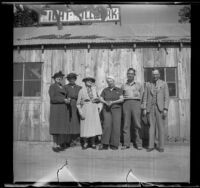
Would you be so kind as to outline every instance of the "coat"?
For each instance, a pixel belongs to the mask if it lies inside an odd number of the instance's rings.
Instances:
[[[169,93],[168,86],[166,82],[162,80],[158,80],[157,83],[158,91],[156,100],[158,107],[159,110],[162,111],[165,109],[168,110],[169,102]],[[153,87],[153,83],[147,83],[145,89],[142,103],[142,107],[144,110],[145,108],[147,112],[150,112],[152,102],[153,98],[153,92],[154,94]]]
[[[70,104],[67,104],[67,107],[69,115],[69,124],[70,134],[80,134],[80,118],[78,113],[77,104],[78,94],[80,90],[83,87],[76,85],[72,86],[69,84],[68,84],[64,86],[66,93],[67,98],[70,98]]]
[[[85,120],[81,120],[80,123],[80,136],[83,137],[91,137],[102,134],[102,129],[99,114],[98,108],[98,104],[96,103],[92,103],[88,94],[87,91],[86,87],[84,86],[80,91],[78,95],[77,106],[79,113],[83,115],[85,118]],[[97,96],[96,88],[94,87],[92,87],[92,92],[95,99]]]
[[[50,122],[50,129],[49,127],[50,134],[68,134],[70,130],[69,129],[69,115],[68,111],[67,106],[64,101],[64,100],[66,96],[66,92],[63,86],[61,89],[58,85],[58,84],[55,83],[51,85],[49,89],[50,103],[50,119],[49,124]]]

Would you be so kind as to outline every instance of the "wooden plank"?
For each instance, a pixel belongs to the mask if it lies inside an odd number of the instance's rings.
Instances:
[[[175,50],[177,51],[178,71],[178,88],[179,98],[182,99],[189,99],[190,97],[190,64],[190,49],[188,48],[183,48],[180,53],[179,49]]]
[[[144,77],[143,62],[143,56],[142,51],[141,49],[137,49],[134,51],[131,50],[130,53],[131,51],[131,67],[133,67],[136,71],[136,73],[135,80],[141,83],[141,85],[144,81]]]
[[[160,48],[160,50],[154,48],[153,50],[154,58],[154,67],[166,67],[166,53],[164,48]]]
[[[180,120],[180,137],[186,140],[190,140],[190,100],[188,99],[182,100],[184,99],[180,100],[179,101]]]
[[[143,66],[146,67],[154,67],[154,53],[153,52],[154,48],[144,48],[142,49],[143,53]]]
[[[166,52],[167,50],[166,55],[166,67],[177,67],[178,63],[177,60],[177,56],[176,49],[174,48],[166,48]]]
[[[176,99],[170,98],[168,114],[168,120],[165,128],[166,128],[165,130],[167,134],[168,139],[172,139],[174,140],[178,138],[179,138],[180,134],[179,125],[180,124],[179,119],[179,107],[178,100]]]

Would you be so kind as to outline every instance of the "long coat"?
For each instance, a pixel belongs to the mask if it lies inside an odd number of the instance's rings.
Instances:
[[[71,86],[73,85],[68,84],[64,86],[64,87],[66,91],[66,96],[71,99],[70,102],[71,103],[67,105],[67,107],[69,114],[69,124],[70,134],[80,134],[80,119],[77,107],[76,105],[77,105],[78,94],[79,92],[82,87],[77,85]]]
[[[85,118],[85,120],[81,120],[80,125],[80,136],[83,137],[91,137],[102,134],[102,129],[99,114],[98,108],[98,104],[94,103],[92,103],[88,94],[86,87],[84,86],[80,91],[78,95],[77,106],[78,109],[80,114],[82,114]],[[96,88],[94,87],[92,87],[92,92],[95,99],[97,96]]]
[[[156,86],[158,89],[157,97],[156,99],[159,110],[162,111],[165,109],[168,109],[169,103],[169,93],[168,86],[166,82],[162,80],[158,80],[157,82],[157,86]],[[145,89],[142,104],[142,108],[147,110],[147,112],[150,112],[151,108],[151,106],[153,98],[154,91],[153,90],[153,83],[147,83]]]
[[[69,115],[68,111],[67,106],[64,101],[64,100],[66,97],[66,92],[64,88],[64,87],[59,88],[58,84],[55,83],[51,85],[49,89],[50,103],[50,130],[49,128],[50,134],[69,134]]]

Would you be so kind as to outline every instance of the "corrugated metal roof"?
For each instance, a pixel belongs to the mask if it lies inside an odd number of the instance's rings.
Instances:
[[[77,26],[79,25],[71,26],[63,26],[63,30],[58,30],[57,26],[30,27],[18,28],[14,28],[14,45],[25,45],[48,44],[61,44],[100,43],[115,43],[138,42],[190,42],[191,37],[190,24],[147,24],[121,25],[108,25],[94,24],[92,25],[85,25]]]

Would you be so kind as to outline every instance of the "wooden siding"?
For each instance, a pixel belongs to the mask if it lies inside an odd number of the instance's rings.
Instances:
[[[130,49],[90,49],[90,52],[86,49],[72,49],[68,50],[48,49],[44,50],[43,54],[41,50],[21,50],[19,54],[17,50],[13,52],[13,62],[43,62],[42,71],[42,96],[38,98],[14,98],[14,140],[22,140],[49,141],[53,139],[49,134],[49,110],[50,108],[48,91],[49,87],[52,82],[51,76],[56,72],[60,70],[67,74],[73,71],[79,74],[76,84],[83,85],[82,80],[86,75],[91,75],[95,77],[98,91],[100,93],[103,88],[107,86],[105,79],[106,75],[111,74],[116,77],[116,85],[120,87],[126,80],[126,72],[129,67],[134,67],[136,70],[136,80],[144,83],[144,67],[177,67],[178,71],[178,98],[171,98],[169,107],[168,122],[166,128],[166,136],[168,139],[173,138],[178,138],[189,139],[190,129],[190,48],[183,48],[180,52],[178,48],[160,48],[160,51],[156,48],[144,48],[134,50]]]

